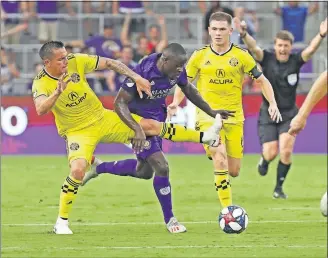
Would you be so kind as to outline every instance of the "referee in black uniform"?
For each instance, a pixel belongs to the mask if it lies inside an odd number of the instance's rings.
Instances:
[[[286,199],[288,197],[284,193],[282,187],[292,163],[291,157],[295,141],[295,138],[288,133],[290,122],[297,113],[298,109],[296,105],[296,91],[299,79],[299,75],[301,66],[310,59],[326,36],[327,32],[327,19],[320,24],[319,32],[305,49],[297,53],[291,53],[294,37],[289,31],[282,31],[278,32],[274,40],[274,52],[263,50],[257,45],[255,40],[246,32],[246,24],[235,17],[234,21],[236,28],[239,30],[241,38],[249,50],[262,67],[264,76],[270,81],[273,88],[278,107],[281,113],[283,121],[278,123],[271,120],[267,113],[268,103],[264,97],[260,111],[258,122],[258,133],[262,147],[262,156],[258,166],[258,172],[263,176],[267,174],[269,163],[280,153],[280,159],[277,170],[277,174],[276,185],[274,189],[273,197]]]

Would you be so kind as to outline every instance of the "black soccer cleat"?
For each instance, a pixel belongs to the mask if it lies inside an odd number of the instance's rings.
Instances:
[[[258,164],[258,171],[261,176],[265,176],[268,172],[268,169],[269,165],[264,163],[264,160],[262,156]]]
[[[283,192],[282,188],[275,188],[273,195],[273,198],[277,199],[281,198],[279,199],[286,199],[289,197]]]

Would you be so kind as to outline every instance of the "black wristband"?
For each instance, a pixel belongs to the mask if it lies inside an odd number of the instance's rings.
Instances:
[[[319,34],[321,38],[325,38],[326,36],[327,35],[322,35],[320,32]]]
[[[241,34],[240,33],[240,38],[242,38],[242,39],[246,37],[247,33],[246,31],[243,35]]]

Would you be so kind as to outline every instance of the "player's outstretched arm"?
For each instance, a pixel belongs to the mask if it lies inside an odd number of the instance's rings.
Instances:
[[[247,26],[245,22],[246,21],[240,21],[240,19],[236,17],[233,20],[236,28],[239,32],[242,39],[247,48],[254,56],[256,60],[260,62],[263,60],[264,54],[263,50],[258,46],[256,40],[251,36],[247,33]]]
[[[66,89],[67,85],[71,80],[71,78],[65,81],[66,77],[67,79],[68,74],[64,74],[59,78],[58,82],[57,87],[53,93],[49,96],[48,97],[44,95],[35,96],[34,101],[36,109],[36,111],[39,116],[43,115],[47,113],[52,109],[62,92]]]
[[[270,116],[272,120],[278,122],[282,121],[282,117],[278,108],[277,105],[275,98],[273,89],[271,84],[266,77],[263,74],[255,80],[258,82],[260,82],[261,86],[262,92],[264,96],[269,103],[269,109],[268,109]]]
[[[151,85],[149,81],[143,78],[143,77],[136,73],[121,62],[113,59],[101,57],[99,57],[99,61],[97,70],[111,69],[112,70],[118,73],[126,76],[132,79],[136,84],[137,90],[141,99],[143,97],[143,93],[141,92],[145,92],[148,96],[152,96],[151,91]]]
[[[145,144],[146,136],[143,130],[138,122],[133,118],[129,109],[128,105],[133,99],[133,97],[129,92],[122,88],[121,87],[118,93],[114,102],[114,109],[115,111],[123,122],[130,128],[135,132],[135,136],[131,140],[132,146],[135,151],[137,154],[142,151],[144,144]]]
[[[217,114],[221,115],[223,119],[227,119],[230,116],[235,116],[232,114],[236,112],[232,111],[222,110],[213,110],[209,105],[202,97],[199,93],[195,86],[189,82],[184,86],[179,86],[185,95],[192,103],[210,116],[214,118]]]
[[[298,113],[293,119],[291,122],[289,132],[290,134],[295,136],[302,130],[303,130],[306,124],[306,121],[313,108],[323,97],[327,95],[327,71],[324,71],[314,83],[307,96]]]
[[[312,40],[309,45],[309,46],[304,49],[301,54],[303,61],[306,62],[310,59],[319,47],[323,39],[326,37],[327,33],[327,19],[326,17],[325,21],[321,22],[319,32]]]

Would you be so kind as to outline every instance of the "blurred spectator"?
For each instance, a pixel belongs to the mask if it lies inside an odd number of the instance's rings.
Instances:
[[[105,75],[107,83],[108,88],[102,90],[105,91],[114,92],[118,91],[126,77],[127,76],[123,75],[117,73],[112,70],[108,71],[107,71]],[[137,63],[133,61],[133,51],[131,47],[129,46],[124,46],[122,50],[121,58],[119,60],[127,66],[132,69],[137,65]]]
[[[159,26],[156,24],[150,25],[148,32],[149,36],[148,51],[149,49],[150,53],[157,52],[157,53],[162,52],[162,51],[168,44],[168,39],[166,25],[165,17],[159,15],[158,14],[157,19]]]
[[[41,70],[43,69],[43,65],[40,63],[35,63],[34,66],[34,74],[33,78],[30,83],[29,83],[27,88],[28,94],[31,94],[32,92],[32,88],[34,77],[38,75]]]
[[[205,25],[204,30],[205,28],[204,35],[204,39],[205,43],[208,43],[209,41],[208,29],[209,25],[209,19],[212,14],[212,13],[221,11],[229,14],[233,17],[234,14],[232,9],[229,9],[231,8],[221,6],[220,1],[214,1],[216,2],[211,2],[211,5],[205,16],[205,20],[204,23]]]
[[[236,7],[234,10],[234,17],[239,18],[240,21],[245,21],[245,22],[247,26],[247,32],[254,38],[255,38],[259,28],[259,25],[255,12],[253,13],[251,17],[247,15],[245,15],[245,8],[243,7]],[[234,30],[232,34],[230,39],[232,43],[239,44],[243,44],[243,42],[241,38],[239,36],[239,32],[236,30]],[[233,26],[234,28],[234,23]]]
[[[108,1],[88,1],[84,0],[86,1],[82,1],[82,5],[83,13],[87,14],[94,13],[108,13],[106,4],[110,2]],[[92,24],[91,19],[87,19],[89,18],[83,20],[84,24],[84,27],[87,33],[90,37],[93,36],[92,28]]]
[[[115,37],[114,32],[113,24],[105,24],[104,28],[103,35],[97,35],[90,37],[86,41],[76,40],[68,43],[74,47],[77,47],[81,49],[88,48],[92,48],[93,49],[92,53],[101,56],[109,58],[113,58],[115,59],[119,57],[122,46],[121,40],[119,38]]]
[[[144,56],[154,52],[160,52],[167,46],[168,42],[167,37],[167,33],[165,19],[162,15],[157,17],[160,27],[157,25],[151,25],[149,29],[149,39],[142,34],[137,38],[137,47],[134,51],[135,57],[134,61],[137,62]],[[121,41],[123,45],[128,46],[126,45],[132,46],[129,30],[129,26],[131,22],[131,14],[127,14],[124,21],[121,33]]]
[[[293,42],[304,42],[304,36],[305,24],[307,16],[317,12],[319,6],[318,2],[312,4],[308,7],[304,6],[300,6],[298,2],[296,1],[289,1],[287,6],[280,7],[275,10],[276,14],[281,16],[282,18],[283,28],[281,29],[289,31],[293,34],[295,41]]]
[[[150,16],[153,15],[153,11],[148,8],[149,2],[145,1],[113,1],[113,8],[112,6],[113,13],[117,13],[126,14],[130,13],[133,14],[145,14],[145,13]],[[143,18],[133,18],[132,21],[129,26],[130,26],[129,30],[131,34],[131,36],[134,40],[136,32],[137,33],[145,33],[146,25],[146,20]]]
[[[7,31],[14,29],[16,27],[20,24],[25,24],[30,15],[29,14],[28,9],[28,5],[26,1],[14,1],[2,0],[1,3],[1,30],[2,34]],[[21,33],[17,32],[18,33],[13,33],[3,40],[3,43],[12,44],[19,44],[20,42]],[[7,14],[23,14],[22,19],[23,17],[23,21],[17,18],[9,18],[8,19]]]
[[[190,29],[189,23],[189,19],[188,18],[184,18],[186,19],[183,19],[183,24],[184,30],[187,34],[187,37],[190,39],[194,37]],[[181,1],[180,2],[180,13],[183,14],[187,14],[189,13],[190,3],[191,2]]]
[[[1,75],[0,80],[1,90],[1,94],[6,95],[8,95],[12,93],[13,89],[13,79],[14,77],[18,78],[20,76],[20,72],[17,69],[15,64],[8,56],[5,49],[2,46],[0,55],[1,59]]]
[[[41,44],[42,44],[48,41],[55,40],[57,39],[57,34],[58,18],[41,18],[40,16],[38,38]],[[32,14],[32,16],[37,17],[38,15],[49,14],[57,14],[59,11],[59,6],[60,2],[58,1],[36,1],[34,2],[29,2],[29,7]],[[69,14],[70,15],[74,17],[75,13],[71,5],[70,1],[65,1],[65,5]]]
[[[72,45],[68,44],[67,45],[66,43],[65,48],[67,52],[67,54],[69,54],[73,53],[73,52],[74,49]]]

